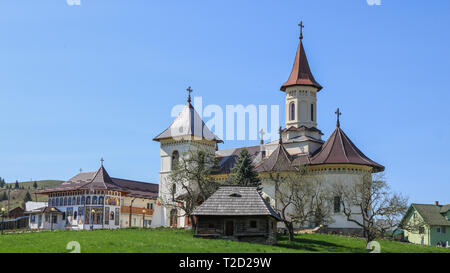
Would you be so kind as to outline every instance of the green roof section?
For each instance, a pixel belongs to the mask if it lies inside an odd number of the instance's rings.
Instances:
[[[415,208],[418,213],[422,216],[426,224],[433,226],[450,226],[450,220],[447,220],[445,216],[445,212],[450,208],[450,204],[448,205],[441,205],[421,204],[412,204],[411,206]],[[444,212],[445,207],[447,210],[445,211]]]

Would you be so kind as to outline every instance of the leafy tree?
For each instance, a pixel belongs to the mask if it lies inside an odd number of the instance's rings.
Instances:
[[[258,189],[258,191],[262,191],[261,182],[258,176],[258,172],[254,168],[252,161],[247,149],[242,149],[239,156],[236,161],[231,171],[230,179],[230,183],[235,185],[244,186],[256,186]]]
[[[5,186],[6,183],[4,179],[0,177],[0,188],[6,187]]]
[[[0,198],[0,201],[3,201],[8,200],[8,195],[7,197],[6,191],[4,191]]]

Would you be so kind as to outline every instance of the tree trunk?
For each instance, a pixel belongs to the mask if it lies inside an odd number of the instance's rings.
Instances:
[[[289,237],[289,241],[294,241],[294,231],[293,224],[292,222],[288,222],[286,221],[284,222],[286,227],[288,231]]]

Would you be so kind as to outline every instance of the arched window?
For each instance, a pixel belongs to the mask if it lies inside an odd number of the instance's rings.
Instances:
[[[83,195],[81,198],[81,205],[84,205],[85,203],[85,198]]]
[[[103,196],[100,196],[98,200],[98,204],[102,205],[104,201],[104,200]]]
[[[67,206],[67,197],[64,197],[64,206]]]
[[[76,197],[73,197],[72,200],[72,205],[76,205]]]
[[[86,204],[89,205],[90,203],[90,196],[87,196],[86,199]]]
[[[314,104],[311,104],[311,121],[314,121]]]
[[[76,204],[79,205],[80,205],[80,197],[78,195]]]
[[[59,204],[61,206],[63,206],[63,197],[60,197],[59,200],[60,201]]]
[[[54,208],[55,204],[55,203],[57,199],[53,198],[52,201],[52,205]]]
[[[97,196],[93,196],[92,199],[92,203],[93,205],[97,204]]]
[[[67,204],[69,207],[72,203],[72,200],[69,196],[68,198],[68,202]]]
[[[289,111],[290,115],[290,120],[295,120],[295,103],[293,102],[291,102],[289,108],[290,108],[289,110],[290,112]]]
[[[178,165],[179,159],[179,152],[175,150],[174,152],[173,150],[172,157],[172,169],[176,169],[174,168]]]

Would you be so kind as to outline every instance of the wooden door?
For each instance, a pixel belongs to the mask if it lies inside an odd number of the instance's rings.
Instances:
[[[226,221],[225,231],[225,235],[228,236],[230,236],[234,234],[234,226],[233,221]]]

